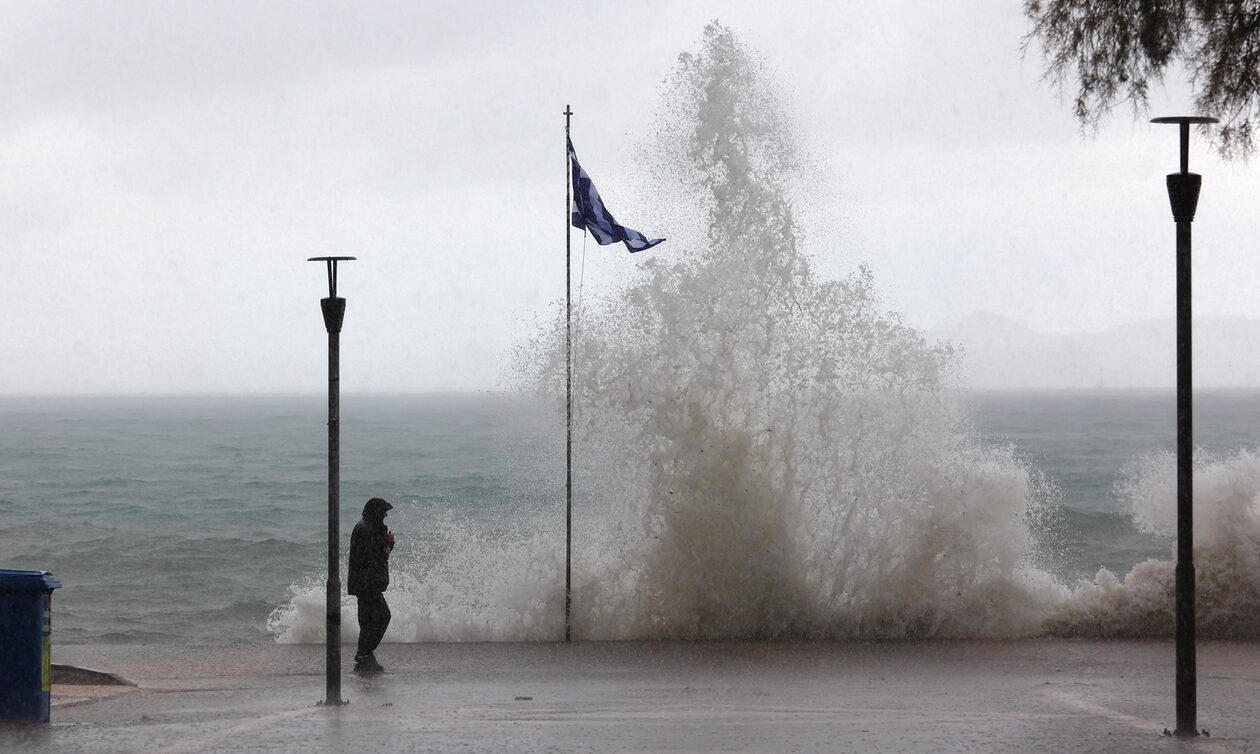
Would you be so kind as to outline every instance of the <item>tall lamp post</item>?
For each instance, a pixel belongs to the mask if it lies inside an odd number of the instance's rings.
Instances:
[[[1176,686],[1176,737],[1198,737],[1197,712],[1195,625],[1195,570],[1193,562],[1193,498],[1192,386],[1191,273],[1192,225],[1201,188],[1201,176],[1188,171],[1190,124],[1209,124],[1218,122],[1216,118],[1196,116],[1156,117],[1152,123],[1178,124],[1180,139],[1180,172],[1167,175],[1166,184],[1173,216],[1176,223],[1176,337],[1177,361],[1177,559],[1175,575]]]
[[[340,694],[341,659],[340,655],[341,589],[339,564],[339,338],[344,315],[346,300],[337,296],[337,262],[355,260],[348,256],[311,257],[307,260],[326,263],[329,295],[320,301],[328,338],[328,578],[326,586],[326,694],[325,705],[340,705],[344,703]]]

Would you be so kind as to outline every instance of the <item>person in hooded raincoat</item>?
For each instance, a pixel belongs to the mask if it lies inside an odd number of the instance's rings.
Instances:
[[[361,520],[354,527],[350,540],[347,586],[348,594],[357,597],[360,632],[355,659],[354,672],[380,672],[384,670],[373,653],[381,641],[391,618],[391,612],[383,594],[389,583],[388,558],[394,546],[395,538],[383,521],[387,513],[393,506],[383,499],[374,497],[365,504]]]

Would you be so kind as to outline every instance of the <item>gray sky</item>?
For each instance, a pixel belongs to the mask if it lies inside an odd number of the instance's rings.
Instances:
[[[0,295],[7,316],[0,337],[0,392],[323,391],[326,342],[317,300],[326,293],[323,271],[305,257],[334,254],[360,257],[343,268],[339,292],[349,299],[343,342],[343,390],[489,389],[501,386],[511,350],[563,294],[563,107],[574,107],[574,139],[583,162],[618,218],[650,235],[671,235],[643,212],[647,175],[635,171],[634,153],[649,139],[662,83],[681,52],[696,49],[704,24],[716,17],[763,57],[786,86],[782,100],[817,168],[810,184],[817,198],[802,210],[819,271],[836,277],[868,262],[887,302],[912,324],[933,328],[988,309],[1045,332],[1091,331],[1134,320],[1173,315],[1173,231],[1162,176],[1176,169],[1176,132],[1117,111],[1096,136],[1084,139],[1060,94],[1042,80],[1038,50],[1021,60],[1022,2],[662,2],[138,3],[11,2],[0,5]],[[1206,180],[1195,226],[1196,314],[1260,317],[1258,233],[1251,166],[1219,163],[1201,141],[1190,161]],[[588,286],[606,284],[634,261],[620,248],[589,245],[585,273]],[[1173,81],[1152,96],[1152,115],[1187,113],[1189,88]],[[648,253],[684,253],[668,244]]]

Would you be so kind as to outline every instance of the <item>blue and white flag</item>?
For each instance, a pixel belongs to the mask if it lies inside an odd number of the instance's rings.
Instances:
[[[649,239],[639,232],[618,224],[604,204],[590,178],[578,162],[570,139],[568,145],[572,173],[573,193],[571,208],[571,222],[574,227],[589,231],[599,245],[607,245],[621,240],[631,253],[651,248],[667,239]]]

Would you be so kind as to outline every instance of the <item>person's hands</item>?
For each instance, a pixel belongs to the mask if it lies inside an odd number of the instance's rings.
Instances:
[[[391,532],[385,532],[385,549],[387,555],[391,553],[394,548],[396,542],[395,535]]]

